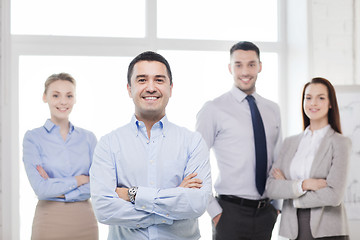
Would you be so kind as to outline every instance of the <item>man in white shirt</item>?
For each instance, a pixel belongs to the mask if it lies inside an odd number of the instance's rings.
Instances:
[[[270,202],[264,191],[266,178],[273,162],[275,153],[281,142],[281,130],[280,111],[277,104],[258,95],[255,87],[258,74],[262,68],[262,64],[260,60],[260,52],[257,46],[250,42],[240,42],[231,47],[229,70],[233,77],[234,85],[230,91],[213,100],[206,103],[197,115],[197,130],[201,133],[209,148],[214,150],[219,170],[219,175],[214,185],[217,197],[210,200],[207,210],[213,220],[214,228],[214,239],[257,239],[262,240],[271,239],[271,233],[277,217],[277,211]],[[262,120],[263,142],[259,145],[263,148],[262,173],[262,183],[258,184],[258,174],[256,169],[260,165],[257,161],[258,151],[256,144],[256,131],[259,127],[253,128],[254,121],[249,99],[251,97],[257,112]]]

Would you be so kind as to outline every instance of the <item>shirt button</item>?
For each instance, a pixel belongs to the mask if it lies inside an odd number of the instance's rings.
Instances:
[[[162,223],[166,223],[165,219],[164,221],[163,219]]]
[[[169,217],[169,214],[166,214],[166,217]]]
[[[150,182],[151,185],[154,185],[154,182]]]
[[[140,225],[139,224],[136,225],[139,229]]]
[[[142,205],[142,209],[145,209],[147,207],[143,206]]]

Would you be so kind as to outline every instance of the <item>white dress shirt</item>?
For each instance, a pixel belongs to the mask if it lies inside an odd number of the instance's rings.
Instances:
[[[309,178],[311,169],[312,163],[317,152],[321,142],[326,133],[330,127],[330,124],[320,129],[312,132],[308,126],[305,130],[303,136],[301,140],[298,148],[292,160],[290,169],[290,173],[292,180],[304,180]]]
[[[230,91],[211,101],[207,102],[199,112],[197,116],[197,123],[196,128],[202,135],[209,148],[214,150],[219,171],[214,187],[217,194],[232,195],[249,199],[260,199],[266,197],[259,195],[255,182],[255,150],[251,114],[248,102],[245,98],[247,95],[235,86]],[[268,156],[268,169],[269,171],[275,158],[275,154],[281,143],[281,130],[280,111],[277,104],[260,96],[256,93],[252,93],[263,120],[266,136]],[[208,212],[212,218],[223,211],[215,198],[212,198],[207,209]]]
[[[311,131],[309,126],[305,129],[304,133],[297,150],[292,160],[290,168],[290,175],[292,180],[299,180],[298,185],[298,190],[300,194],[305,194],[303,193],[307,192],[302,189],[302,182],[310,177],[310,173],[313,161],[321,143],[323,138],[330,127],[330,125],[327,125],[319,130]],[[296,207],[296,202],[294,199],[294,207]]]

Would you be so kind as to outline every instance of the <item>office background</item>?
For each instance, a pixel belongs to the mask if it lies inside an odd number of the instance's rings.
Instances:
[[[31,201],[36,201],[26,187],[26,177],[22,171],[21,144],[24,131],[42,125],[47,115],[47,106],[41,103],[42,83],[52,72],[69,71],[78,81],[78,101],[70,120],[80,126],[94,131],[98,138],[107,132],[129,121],[134,108],[126,92],[125,73],[130,59],[141,51],[150,50],[158,51],[168,59],[174,71],[174,92],[167,111],[170,120],[193,129],[196,113],[204,102],[231,88],[231,78],[227,71],[228,51],[232,44],[240,40],[254,41],[261,48],[264,71],[259,75],[258,92],[280,104],[282,115],[284,137],[301,132],[300,97],[303,84],[316,75],[326,77],[336,85],[360,85],[360,0],[316,0],[214,1],[168,1],[164,0],[121,1],[62,1],[59,6],[57,1],[26,0],[1,0],[0,102],[0,152],[0,239],[19,239],[27,230],[22,221],[26,210],[33,210],[27,205],[21,204],[30,195]],[[352,236],[360,236],[360,221],[350,221]]]

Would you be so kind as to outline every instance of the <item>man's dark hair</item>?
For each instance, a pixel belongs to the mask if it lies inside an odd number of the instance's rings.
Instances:
[[[133,69],[135,64],[140,61],[156,61],[162,63],[166,66],[168,76],[170,80],[170,85],[172,85],[172,75],[169,63],[167,61],[163,56],[157,53],[151,51],[147,51],[140,54],[133,59],[129,65],[128,69],[127,78],[127,80],[130,87],[131,85],[131,77],[133,73]]]
[[[246,41],[242,41],[233,45],[230,50],[230,56],[232,56],[233,52],[237,50],[251,51],[255,51],[260,61],[260,51],[259,49],[254,43]]]

